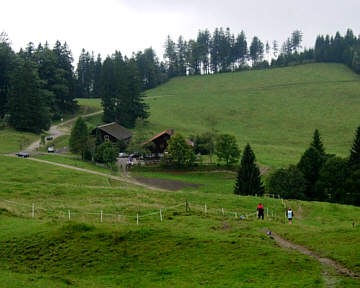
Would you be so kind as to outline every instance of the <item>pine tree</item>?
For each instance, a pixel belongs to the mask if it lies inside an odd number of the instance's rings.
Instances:
[[[357,129],[353,144],[352,148],[350,152],[350,155],[348,163],[349,163],[349,168],[350,166],[352,170],[360,169],[360,125]]]
[[[255,155],[251,148],[249,144],[247,144],[244,150],[235,185],[234,190],[234,194],[245,195],[263,195],[264,189],[261,179],[260,171],[258,167],[255,163]]]
[[[323,196],[321,191],[316,191],[316,183],[319,178],[319,174],[325,160],[325,158],[317,149],[312,146],[309,147],[304,153],[301,158],[297,166],[303,174],[307,182],[306,196],[310,200],[323,200]]]
[[[79,153],[82,155],[82,159],[84,159],[84,154],[87,149],[88,145],[88,129],[86,124],[83,119],[80,116],[75,123],[73,129],[72,127],[71,135],[69,141],[69,143],[70,151],[74,153]]]
[[[316,149],[321,155],[325,155],[325,149],[321,139],[320,133],[319,132],[317,128],[314,132],[313,139],[313,140],[310,145]]]
[[[42,130],[47,130],[50,126],[50,115],[48,107],[49,100],[47,98],[48,94],[47,91],[41,88],[41,82],[34,64],[31,60],[18,58],[17,68],[11,80],[11,83],[8,100],[8,109],[7,113],[10,115],[9,122],[16,130],[27,131],[38,133]]]

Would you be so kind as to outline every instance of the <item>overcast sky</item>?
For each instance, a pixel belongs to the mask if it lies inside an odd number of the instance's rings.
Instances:
[[[76,63],[82,48],[105,56],[117,50],[131,57],[131,53],[151,46],[156,50],[158,57],[162,59],[164,43],[168,34],[176,41],[180,34],[186,39],[196,38],[198,30],[207,28],[212,32],[217,27],[229,27],[233,33],[237,34],[244,30],[249,43],[256,34],[263,42],[276,40],[281,43],[288,37],[292,31],[299,29],[304,33],[303,46],[312,47],[318,34],[334,33],[339,30],[343,35],[347,28],[352,28],[357,36],[360,32],[359,0],[274,0],[270,1],[258,0],[155,0],[64,0],[60,1],[46,0],[0,0],[0,32],[5,31],[11,40],[13,49],[17,51],[31,41],[36,43],[48,41],[52,47],[56,40],[66,41],[72,51]]]

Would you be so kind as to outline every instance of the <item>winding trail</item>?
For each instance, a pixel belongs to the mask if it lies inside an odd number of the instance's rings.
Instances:
[[[70,119],[64,122],[51,126],[49,130],[47,131],[54,139],[60,136],[69,134],[69,129],[66,127],[61,127],[76,121],[78,117],[86,118],[89,117],[97,115],[103,113],[103,110],[99,111],[84,115],[80,115],[76,117]],[[36,149],[40,146],[40,142],[41,140],[39,139],[28,146],[24,151],[29,153],[32,152],[36,151]]]
[[[314,252],[302,246],[288,241],[276,234],[276,233],[272,232],[271,236],[281,247],[289,249],[293,249],[303,254],[310,256],[318,261],[322,264],[335,270],[337,274],[340,274],[348,277],[355,278],[360,278],[360,275],[355,272],[348,269],[343,266],[339,263],[331,259],[324,257],[320,256]],[[328,269],[323,270],[323,277],[327,287],[332,287],[336,284],[332,278],[333,278],[329,273]]]

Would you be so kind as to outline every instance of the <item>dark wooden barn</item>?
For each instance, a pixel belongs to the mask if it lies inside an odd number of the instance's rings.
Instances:
[[[100,135],[102,141],[108,140],[114,143],[118,141],[122,141],[126,143],[128,143],[133,135],[133,133],[124,127],[120,125],[115,122],[107,124],[96,127],[92,132],[92,135]]]

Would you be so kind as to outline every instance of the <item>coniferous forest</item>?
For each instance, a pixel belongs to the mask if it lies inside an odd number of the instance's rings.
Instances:
[[[144,91],[155,87],[165,82],[172,77],[231,72],[254,69],[266,69],[315,62],[333,62],[344,63],[356,72],[360,74],[360,39],[349,29],[343,37],[338,31],[335,36],[323,35],[317,37],[314,48],[302,49],[303,33],[299,30],[294,31],[281,46],[276,40],[264,43],[256,36],[248,40],[243,30],[237,36],[228,29],[216,28],[212,34],[207,30],[199,31],[196,39],[185,40],[181,35],[175,43],[169,35],[165,41],[165,52],[161,62],[152,47],[132,54],[130,58],[117,51],[103,60],[101,54],[95,55],[83,49],[77,63],[74,68],[72,53],[66,43],[56,42],[52,48],[48,43],[35,45],[30,43],[18,52],[13,51],[8,35],[3,31],[0,36],[0,120],[6,122],[17,130],[37,132],[48,129],[52,121],[61,119],[64,115],[75,112],[78,108],[75,98],[101,98],[104,111],[104,122],[115,121],[128,128],[134,127],[137,118],[146,119],[149,114],[149,108],[143,101]]]

